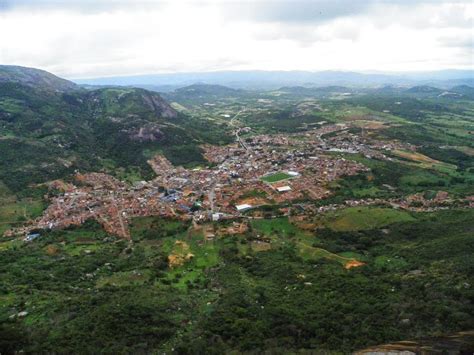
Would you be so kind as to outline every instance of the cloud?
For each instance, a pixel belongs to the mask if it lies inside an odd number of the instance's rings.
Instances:
[[[438,41],[441,46],[459,48],[464,48],[468,50],[474,50],[474,40],[472,36],[472,33],[470,31],[466,33],[447,36],[443,36],[438,38]]]
[[[290,2],[258,0],[252,3],[244,2],[225,7],[224,14],[229,21],[267,24],[270,26],[263,26],[254,34],[258,38],[264,40],[294,40],[302,46],[307,46],[317,42],[324,42],[334,40],[345,40],[354,41],[360,38],[362,27],[369,25],[376,31],[398,26],[415,30],[434,29],[463,28],[472,30],[474,26],[473,4],[467,1],[454,1],[446,2],[435,0],[410,1],[406,0],[394,0],[388,1],[378,0],[356,1],[334,1],[318,0],[314,1],[298,0]]]
[[[452,1],[384,1],[378,0],[356,1],[308,1],[304,0],[284,1],[219,1],[215,0],[159,1],[118,1],[110,0],[54,1],[0,0],[4,7],[0,11],[0,63],[39,67],[70,78],[156,73],[160,72],[256,69],[289,70],[427,70],[454,67],[472,67],[472,49],[467,42],[472,36],[472,23],[474,16],[474,6],[470,2]]]
[[[445,4],[452,5],[461,4],[468,4],[470,1],[462,0],[447,1],[435,0],[365,0],[361,1],[355,0],[295,0],[291,1],[271,0],[246,0],[234,2],[232,1],[224,1],[225,6],[222,6],[222,12],[229,19],[236,20],[264,22],[291,23],[301,24],[303,23],[320,24],[343,17],[362,15],[367,13],[375,8],[379,8],[391,10],[402,10],[407,16],[415,8],[422,6],[437,6]],[[457,20],[459,13],[451,13],[447,15],[453,15],[453,20]],[[390,17],[390,11],[386,11],[382,18]],[[423,21],[423,16],[419,16],[419,20]],[[458,8],[458,12],[463,10]]]
[[[365,11],[370,5],[370,1],[337,1],[323,0],[311,1],[307,0],[283,1],[246,1],[231,3],[222,7],[223,14],[229,18],[258,22],[271,22],[300,24],[309,23],[322,23],[340,17],[354,15]]]
[[[87,14],[110,12],[121,10],[148,9],[156,9],[166,4],[164,1],[144,0],[65,0],[0,0],[0,12],[20,10],[27,12],[37,12],[64,11]]]

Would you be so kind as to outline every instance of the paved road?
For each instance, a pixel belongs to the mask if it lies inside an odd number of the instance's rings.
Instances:
[[[240,137],[239,135],[241,130],[241,128],[236,126],[235,124],[235,120],[240,114],[246,110],[245,108],[240,111],[231,119],[230,124],[232,126],[236,128],[235,132],[236,140],[243,148],[247,150],[249,149],[247,146]]]

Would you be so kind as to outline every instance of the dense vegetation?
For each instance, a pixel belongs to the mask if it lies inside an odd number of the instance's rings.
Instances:
[[[151,178],[152,172],[146,161],[155,153],[161,152],[176,164],[196,164],[204,161],[198,144],[228,142],[223,129],[211,123],[204,124],[189,117],[178,115],[159,96],[141,89],[101,89],[93,91],[75,90],[65,93],[52,92],[18,83],[0,83],[0,127],[2,134],[0,141],[0,180],[9,188],[14,191],[25,189],[28,185],[66,176],[77,169],[84,171],[97,171],[102,170],[115,174],[118,168],[123,168],[131,178]],[[146,137],[139,136],[141,129]]]
[[[134,245],[108,237],[94,224],[62,232],[50,232],[30,245],[8,240],[1,244],[0,335],[2,351],[23,349],[27,352],[93,352],[100,347],[106,354],[158,350],[226,352],[233,349],[241,351],[307,349],[348,351],[378,343],[473,328],[473,271],[472,211],[451,211],[415,215],[410,218],[393,216],[373,229],[336,231],[339,221],[329,216],[326,228],[313,233],[303,231],[285,221],[255,224],[245,235],[230,236],[201,245],[201,236],[179,223],[157,219],[137,220],[134,225]],[[166,256],[176,252],[176,239],[186,243],[195,257],[180,267],[169,268]],[[366,266],[345,270],[338,259],[343,256],[355,257],[366,262]],[[251,243],[261,234],[272,239],[270,250],[261,251]],[[380,214],[382,222],[385,210],[369,210],[358,213]]]

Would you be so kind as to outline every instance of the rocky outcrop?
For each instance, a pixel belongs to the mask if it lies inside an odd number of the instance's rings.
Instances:
[[[418,354],[422,355],[439,354],[474,354],[474,331],[466,331],[450,335],[436,337],[411,341],[402,341],[376,346],[355,352],[354,355],[405,355]]]
[[[151,124],[147,124],[147,125],[140,127],[136,128],[135,130],[130,133],[130,138],[135,141],[143,142],[147,142],[151,141],[152,142],[157,141],[163,138],[164,134],[163,133],[160,129],[158,125]]]
[[[177,118],[177,112],[158,94],[146,91],[143,91],[142,96],[144,103],[149,107],[159,116],[165,118]]]

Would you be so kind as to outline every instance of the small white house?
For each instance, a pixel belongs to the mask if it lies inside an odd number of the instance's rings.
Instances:
[[[253,207],[249,204],[243,204],[239,205],[236,205],[236,209],[240,212],[242,212],[252,208]]]
[[[219,221],[222,214],[220,213],[213,213],[212,216],[212,221]]]
[[[291,190],[291,187],[289,186],[280,186],[282,187],[277,187],[277,191],[280,192],[286,192]]]
[[[30,233],[32,234],[28,234],[23,240],[26,242],[30,242],[38,238],[39,236],[40,238],[40,234],[38,233]]]

